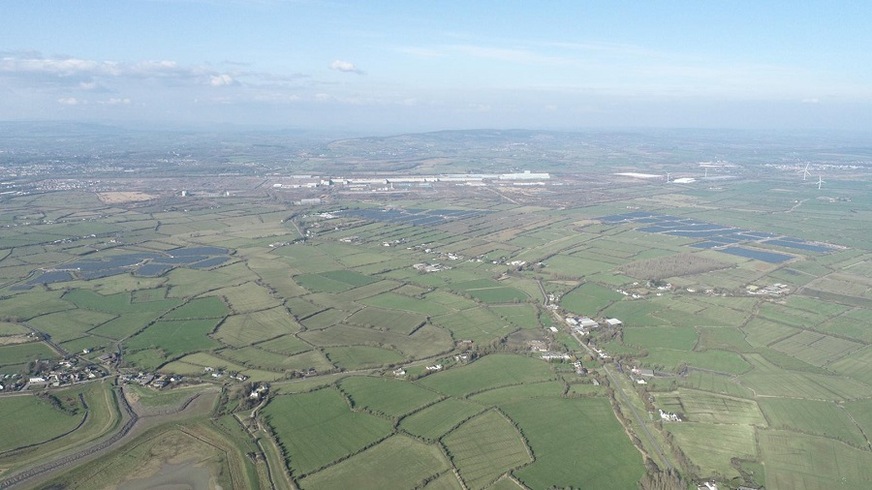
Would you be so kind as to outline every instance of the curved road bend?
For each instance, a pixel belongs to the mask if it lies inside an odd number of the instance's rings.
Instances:
[[[128,403],[121,389],[116,392],[116,397],[119,401],[118,405],[122,412],[122,420],[126,414],[127,420],[117,433],[87,448],[66,456],[61,457],[53,461],[47,462],[11,476],[0,481],[0,489],[8,489],[24,483],[33,478],[54,470],[71,466],[81,459],[106,450],[126,437],[137,422],[139,417],[132,409]]]

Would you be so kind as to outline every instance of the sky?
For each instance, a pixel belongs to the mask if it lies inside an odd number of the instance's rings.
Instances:
[[[512,128],[569,130],[595,128],[694,128],[872,130],[872,7],[865,1],[575,1],[413,0],[403,1],[273,0],[9,0],[0,8],[0,119],[99,122],[126,126],[288,128],[380,134],[449,129]]]

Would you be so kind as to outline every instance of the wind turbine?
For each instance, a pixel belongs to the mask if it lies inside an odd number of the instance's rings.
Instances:
[[[805,181],[807,177],[811,175],[812,174],[808,171],[810,164],[808,162],[804,170],[803,171],[803,181]]]
[[[670,181],[670,174],[668,171],[666,174],[666,182],[669,183]]]
[[[820,190],[822,186],[823,182],[824,183],[826,182],[822,180],[822,176],[819,175],[818,188],[818,190]]]

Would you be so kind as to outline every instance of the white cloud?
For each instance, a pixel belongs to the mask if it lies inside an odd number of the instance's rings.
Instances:
[[[821,101],[817,98],[806,98],[801,101],[804,104],[817,104]]]
[[[110,98],[104,101],[100,101],[97,103],[104,105],[131,105],[131,98]]]
[[[210,85],[214,87],[218,87],[231,85],[235,84],[235,80],[229,75],[225,74],[221,74],[219,75],[215,75],[211,76],[210,81]]]
[[[98,79],[150,79],[157,78],[183,81],[188,80],[195,83],[204,81],[209,82],[211,77],[222,77],[221,73],[207,67],[194,65],[190,66],[182,66],[172,60],[151,60],[132,62],[124,62],[89,60],[70,57],[44,57],[37,53],[0,53],[0,76],[9,76],[19,78],[26,78],[36,81],[42,80],[58,82],[67,81],[81,89],[88,90],[98,87]]]
[[[78,105],[82,102],[80,100],[74,97],[62,97],[56,101],[62,105],[73,106]]]
[[[342,60],[335,60],[329,64],[330,69],[342,72],[351,73],[355,73],[361,75],[365,73],[361,70],[354,64],[350,62]]]

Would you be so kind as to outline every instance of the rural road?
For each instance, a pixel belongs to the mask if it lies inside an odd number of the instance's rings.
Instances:
[[[24,483],[31,479],[64,467],[70,467],[79,460],[104,451],[121,441],[127,436],[138,420],[138,416],[131,408],[123,394],[119,392],[116,398],[119,400],[119,408],[127,419],[117,432],[110,437],[77,452],[42,464],[11,476],[0,481],[0,489],[7,489]]]
[[[603,369],[609,379],[610,384],[614,387],[614,391],[617,393],[624,405],[628,407],[632,415],[643,434],[647,439],[650,447],[654,450],[665,465],[667,469],[673,469],[673,466],[658,442],[651,433],[645,422],[641,417],[636,408],[630,401],[628,396],[617,380],[607,364],[603,364]],[[575,340],[593,357],[599,356],[577,336],[576,333],[571,331],[570,333]]]

